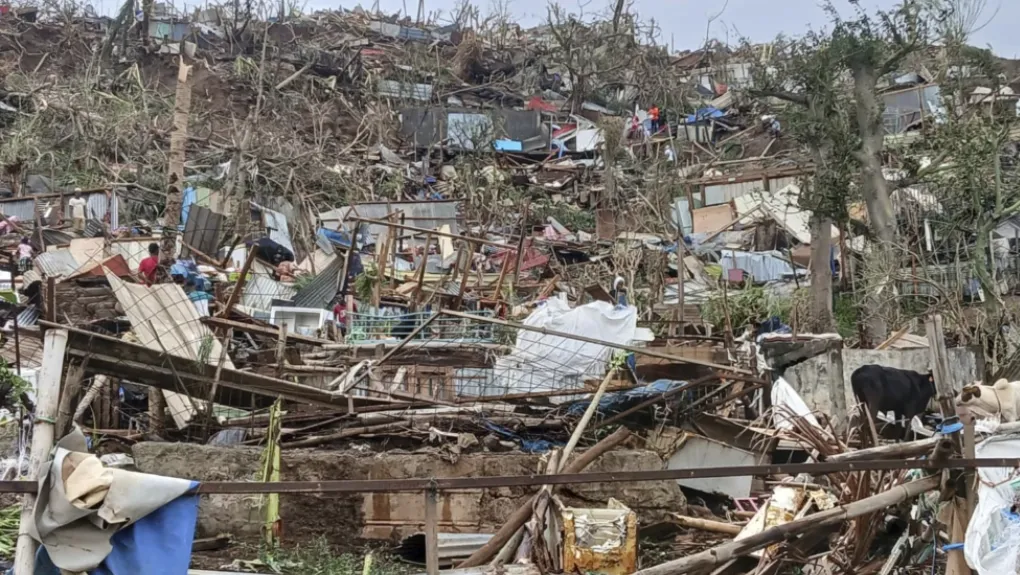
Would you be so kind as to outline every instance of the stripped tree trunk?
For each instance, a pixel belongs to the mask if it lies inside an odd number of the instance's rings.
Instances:
[[[179,64],[173,122],[174,126],[170,141],[168,187],[163,232],[161,238],[161,254],[164,261],[176,258],[176,242],[177,228],[181,221],[182,193],[184,182],[184,168],[191,100],[191,85],[189,77],[191,66],[185,63],[182,55]]]
[[[884,146],[884,129],[882,121],[882,109],[876,96],[878,74],[873,64],[864,57],[850,62],[854,83],[853,87],[861,147],[857,154],[861,169],[861,191],[867,207],[869,220],[875,239],[872,257],[869,261],[866,302],[866,309],[870,312],[866,320],[868,337],[874,342],[884,341],[888,336],[888,321],[892,313],[893,276],[896,266],[896,221],[888,184],[883,173],[881,156]]]

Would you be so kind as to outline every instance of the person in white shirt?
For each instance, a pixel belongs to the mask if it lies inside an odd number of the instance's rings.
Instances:
[[[68,205],[71,209],[72,215],[72,226],[75,231],[84,231],[85,227],[86,209],[87,203],[86,199],[82,197],[82,192],[80,188],[76,188],[74,192],[74,197],[68,201]]]

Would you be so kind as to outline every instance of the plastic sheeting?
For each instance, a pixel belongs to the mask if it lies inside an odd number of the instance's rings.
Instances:
[[[1011,512],[1014,500],[1020,491],[1020,479],[1012,468],[979,468],[978,494],[979,502],[972,516],[965,535],[964,552],[968,565],[980,575],[998,575],[1017,572],[1020,565],[1020,515]],[[989,438],[976,447],[976,458],[1015,458],[1020,456],[1020,435]]]
[[[622,412],[639,403],[653,397],[660,396],[667,392],[678,388],[687,386],[689,382],[661,379],[650,384],[624,391],[604,394],[598,405],[598,413],[605,415],[610,415]],[[584,413],[591,401],[586,399],[571,404],[567,410],[568,415],[580,415]]]
[[[520,329],[513,352],[497,360],[494,370],[495,384],[511,393],[549,391],[583,387],[585,377],[601,379],[605,374],[607,362],[611,357],[614,348]],[[563,299],[555,298],[549,300],[526,319],[524,325],[543,328],[554,331],[594,338],[613,344],[625,345],[634,340],[637,332],[637,309],[632,306],[614,306],[606,302],[597,301],[572,309]]]
[[[771,399],[773,407],[773,423],[776,428],[783,430],[792,430],[794,426],[790,419],[800,417],[816,427],[822,428],[810,409],[793,387],[784,379],[780,377],[773,384],[771,390]]]

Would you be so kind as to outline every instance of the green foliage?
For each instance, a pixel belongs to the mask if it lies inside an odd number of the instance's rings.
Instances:
[[[0,389],[7,390],[6,400],[3,404],[11,407],[21,405],[21,397],[32,389],[31,384],[17,375],[15,371],[11,369],[5,360],[0,359]]]
[[[374,263],[365,266],[363,273],[357,276],[354,281],[354,294],[356,298],[365,301],[371,300],[373,293],[375,284],[379,281],[379,274],[378,269]]]
[[[282,575],[407,575],[422,570],[412,565],[400,562],[390,554],[374,552],[367,549],[364,555],[349,552],[337,553],[330,545],[329,541],[323,537],[301,546],[291,549],[274,549],[270,552],[262,552],[261,562],[269,569]],[[365,562],[370,553],[372,558],[367,573],[365,571]]]
[[[20,520],[21,510],[20,505],[13,505],[0,509],[0,558],[10,560],[14,558],[15,551],[20,525]]]
[[[859,315],[859,310],[851,294],[837,294],[834,299],[833,309],[833,313],[838,333],[846,340],[851,339],[856,337],[858,333]]]
[[[573,232],[584,231],[594,233],[596,224],[594,210],[580,209],[571,204],[550,204],[544,203],[532,206],[532,221],[543,224],[547,221],[547,217],[553,217],[564,226]]]
[[[315,279],[317,274],[310,274],[306,274],[298,275],[295,279],[294,284],[294,288],[299,291],[306,287]]]
[[[719,329],[724,329],[726,324],[725,317],[725,311],[728,303],[731,324],[735,335],[739,335],[744,327],[752,326],[774,316],[778,317],[788,324],[790,320],[792,301],[789,297],[776,296],[762,287],[752,286],[742,290],[732,290],[728,292],[725,304],[721,290],[714,290],[702,308],[702,316]]]

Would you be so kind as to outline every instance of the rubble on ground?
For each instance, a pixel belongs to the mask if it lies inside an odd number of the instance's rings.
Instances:
[[[954,396],[985,376],[985,351],[945,344],[941,322],[903,326],[885,342],[861,342],[853,324],[833,333],[811,333],[799,299],[810,287],[811,247],[819,233],[800,197],[814,167],[781,125],[741,91],[750,74],[720,46],[679,55],[626,39],[591,51],[589,63],[576,63],[563,41],[585,46],[632,20],[571,25],[572,40],[553,27],[434,25],[354,8],[261,20],[214,5],[190,14],[155,14],[147,30],[93,14],[68,20],[0,16],[0,109],[6,179],[0,189],[0,250],[8,263],[0,274],[1,356],[30,384],[42,377],[45,334],[65,329],[67,370],[56,437],[80,428],[112,467],[203,482],[268,482],[464,478],[669,471],[667,479],[475,488],[440,492],[439,567],[583,573],[666,575],[685,573],[899,573],[945,565],[947,574],[980,563],[985,574],[1011,563],[1020,535],[1000,468],[961,471],[936,468],[952,458],[1015,457],[1016,428],[1001,409],[959,430]],[[285,494],[277,502],[282,540],[320,537],[395,542],[407,561],[427,562],[421,493]],[[859,408],[850,374],[870,363],[932,374],[938,413],[905,421]],[[258,540],[267,531],[248,495],[212,495],[197,505],[197,537]],[[847,297],[870,240],[857,227],[824,229],[834,282]],[[922,190],[906,187],[896,198],[897,209],[916,226],[942,207]],[[96,52],[115,63],[89,77],[78,71]],[[785,473],[784,465],[833,464],[825,474]],[[764,472],[724,477],[713,470],[754,466]],[[927,286],[896,276],[897,289],[916,294]],[[266,454],[276,452],[275,480],[265,477]]]

